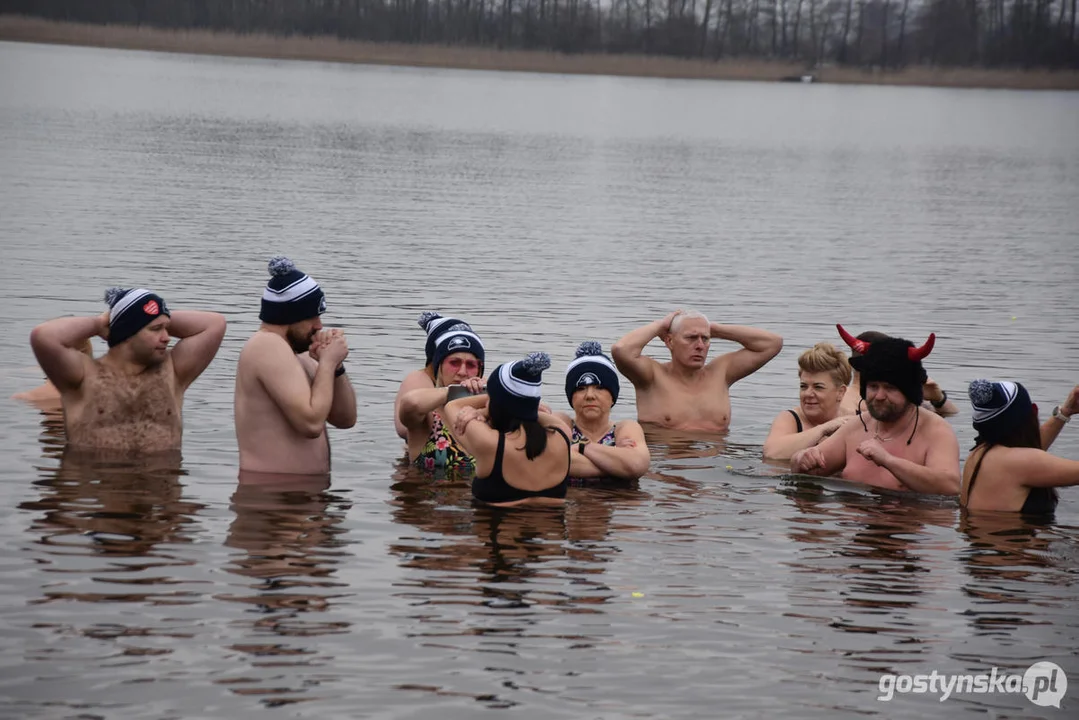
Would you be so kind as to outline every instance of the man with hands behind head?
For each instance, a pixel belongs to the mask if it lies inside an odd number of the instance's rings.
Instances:
[[[617,369],[635,385],[638,416],[640,423],[650,423],[666,428],[712,432],[727,432],[730,424],[730,385],[760,369],[779,353],[783,345],[782,337],[774,333],[750,327],[712,323],[701,313],[679,310],[627,334],[612,346],[612,355]],[[671,354],[670,362],[661,363],[641,354],[645,347],[655,337],[661,338]],[[723,354],[709,361],[707,357],[712,339],[728,340],[742,345],[741,349]]]
[[[31,332],[30,343],[40,366],[61,395],[68,446],[78,449],[142,454],[178,450],[182,441],[182,410],[185,391],[212,361],[227,330],[224,316],[212,312],[169,310],[162,297],[144,288],[128,289],[110,288],[104,296],[110,309],[100,316],[56,318],[39,325]],[[106,339],[110,350],[97,360],[82,351],[83,346],[95,335]],[[174,347],[169,347],[170,337],[180,338]]]
[[[323,330],[320,316],[325,310],[325,297],[317,282],[296,268],[290,259],[278,255],[269,261],[270,280],[264,292],[260,314],[262,325],[246,343],[238,360],[234,404],[241,472],[307,475],[324,474],[330,471],[330,449],[325,427],[327,422],[338,428],[350,428],[356,423],[356,399],[343,363],[350,352],[341,330]]]

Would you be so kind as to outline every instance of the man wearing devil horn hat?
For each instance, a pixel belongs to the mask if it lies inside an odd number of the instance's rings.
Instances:
[[[853,337],[842,326],[837,325],[841,337],[860,355],[851,359],[851,365],[860,373],[860,391],[870,417],[858,414],[859,422],[849,422],[820,444],[795,453],[791,460],[792,472],[831,475],[840,472],[844,479],[890,489],[949,495],[958,495],[960,484],[958,439],[950,424],[936,414],[921,411],[923,385],[927,376],[921,362],[933,349],[936,337],[932,333],[921,347],[901,338],[889,338],[869,343]]]

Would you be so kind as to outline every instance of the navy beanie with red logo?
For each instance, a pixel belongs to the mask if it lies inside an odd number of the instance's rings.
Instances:
[[[167,316],[171,315],[163,299],[158,295],[144,288],[127,289],[114,287],[108,289],[105,294],[105,301],[110,306],[109,323],[108,346],[113,347],[125,341],[162,315]]]

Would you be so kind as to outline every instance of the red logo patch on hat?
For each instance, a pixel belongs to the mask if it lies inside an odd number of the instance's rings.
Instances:
[[[144,313],[151,316],[155,316],[159,314],[160,310],[159,306],[156,300],[150,299],[143,307]]]

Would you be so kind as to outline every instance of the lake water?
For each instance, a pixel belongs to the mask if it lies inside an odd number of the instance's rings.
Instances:
[[[1045,413],[1079,380],[1074,312],[1079,261],[1079,94],[736,83],[555,76],[264,61],[0,43],[0,239],[6,281],[0,285],[0,545],[0,716],[14,718],[473,718],[506,707],[527,718],[884,717],[947,715],[1074,717],[1079,703],[1079,489],[1064,489],[1055,522],[1035,527],[1012,517],[965,517],[952,502],[853,491],[840,483],[792,482],[758,460],[774,414],[797,403],[796,355],[817,340],[837,341],[833,323],[939,342],[926,364],[963,411],[953,420],[964,452],[972,440],[965,384],[976,376],[1021,379]],[[725,442],[671,439],[652,442],[652,472],[631,487],[573,490],[564,512],[476,510],[465,482],[432,483],[403,468],[390,417],[396,384],[423,356],[416,315],[429,307],[469,319],[489,346],[489,366],[539,348],[554,356],[544,396],[563,410],[562,370],[580,340],[604,343],[679,306],[782,333],[784,353],[733,389],[733,430]],[[187,394],[182,472],[85,469],[60,459],[57,430],[36,411],[6,398],[41,381],[26,339],[34,324],[56,315],[101,313],[105,286],[147,285],[175,306],[226,313],[231,327],[215,362]],[[267,257],[285,252],[324,286],[330,323],[346,329],[360,414],[356,429],[334,432],[331,488],[238,489],[231,406],[235,358],[256,322]],[[877,696],[880,674],[1019,672],[1044,659],[1068,671],[1073,685],[1058,711],[1014,694]],[[1071,424],[1053,450],[1079,458],[1079,430]],[[614,416],[633,415],[633,388],[625,388]]]

